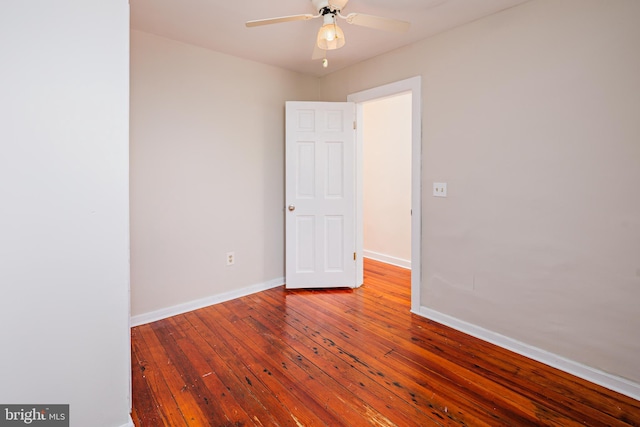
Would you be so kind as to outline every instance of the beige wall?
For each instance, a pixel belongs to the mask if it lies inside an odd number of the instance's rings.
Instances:
[[[44,404],[70,404],[71,426],[115,427],[129,425],[130,394],[129,267],[128,137],[129,63],[129,5],[127,0],[80,2],[75,0],[45,1],[3,0],[0,15],[0,147],[0,340],[0,403],[21,405]]]
[[[330,75],[321,80],[322,100],[345,100],[348,94],[416,75],[423,76],[423,249],[422,305],[497,333],[633,381],[640,382],[640,308],[640,119],[640,48],[640,2],[633,0],[535,0]],[[448,181],[448,199],[431,197],[432,181]]]
[[[314,100],[317,96],[317,79],[180,43],[133,30],[131,49],[131,192],[132,312],[135,316],[281,278],[284,272],[284,104],[288,100]],[[226,267],[226,254],[235,251],[235,266]]]
[[[407,267],[411,261],[411,94],[409,93],[363,103],[363,149],[364,153],[363,164],[363,224],[365,256]]]

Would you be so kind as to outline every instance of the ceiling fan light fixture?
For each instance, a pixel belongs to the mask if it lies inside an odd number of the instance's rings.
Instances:
[[[324,15],[325,22],[318,32],[317,39],[317,43],[318,47],[324,50],[333,50],[341,48],[345,45],[345,38],[343,30],[338,26],[335,19],[335,15]]]

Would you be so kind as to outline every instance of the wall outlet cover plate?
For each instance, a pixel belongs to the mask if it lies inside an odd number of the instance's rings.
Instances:
[[[438,182],[434,182],[433,185],[433,196],[436,197],[447,197],[447,183]]]

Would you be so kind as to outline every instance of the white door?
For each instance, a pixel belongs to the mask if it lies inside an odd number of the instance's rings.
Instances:
[[[286,102],[286,288],[356,287],[355,240],[356,236],[355,209],[355,104],[348,102],[333,103],[317,102]]]

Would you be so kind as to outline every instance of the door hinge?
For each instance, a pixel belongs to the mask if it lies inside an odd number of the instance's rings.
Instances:
[[[357,129],[357,123],[355,120],[353,123],[353,128],[354,130]]]
[[[353,256],[354,262],[356,259],[356,251],[355,253],[354,251]]]

